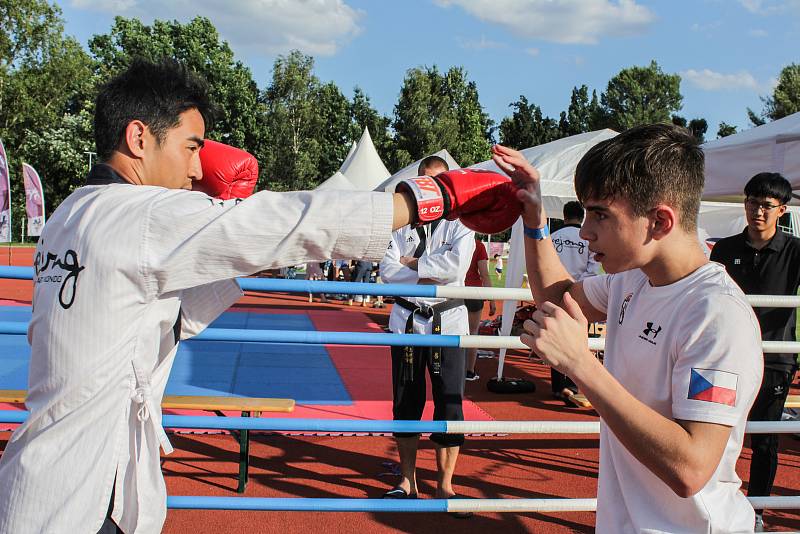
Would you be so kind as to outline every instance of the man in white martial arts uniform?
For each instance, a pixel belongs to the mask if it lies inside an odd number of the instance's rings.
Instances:
[[[458,221],[440,221],[418,228],[405,227],[394,232],[386,254],[380,265],[382,280],[387,283],[463,286],[475,246],[474,233]],[[391,347],[394,420],[420,420],[426,400],[426,368],[430,376],[434,408],[433,420],[456,421],[463,420],[462,402],[466,361],[465,349],[450,347]],[[469,335],[467,311],[463,299],[396,297],[389,320],[389,328],[394,333]],[[435,443],[438,473],[436,498],[449,498],[456,495],[451,483],[460,447],[464,441],[463,434],[433,433],[429,438]],[[416,463],[419,434],[396,433],[402,480],[385,494],[384,498],[413,498],[417,496]],[[448,170],[446,161],[436,156],[430,156],[421,162],[417,172],[421,176],[435,176]]]
[[[588,214],[580,232],[608,274],[574,282],[561,264],[547,232],[538,172],[517,152],[497,145],[493,158],[521,187],[527,270],[534,298],[541,304],[521,337],[540,357],[574,380],[602,418],[597,513],[597,533],[724,533],[753,531],[754,511],[741,490],[735,466],[741,450],[747,416],[759,387],[763,367],[758,323],[746,298],[721,265],[708,262],[696,239],[696,224],[704,178],[703,154],[694,137],[682,128],[661,124],[632,128],[591,148],[576,167],[575,189]],[[608,320],[604,367],[587,348],[587,321]]]
[[[392,230],[416,221],[427,223],[443,217],[464,217],[465,223],[480,229],[480,221],[522,209],[509,179],[488,173],[467,173],[434,181],[411,179],[400,185],[401,193],[257,193],[244,200],[221,201],[192,190],[192,182],[202,179],[201,163],[210,179],[229,183],[253,179],[250,155],[219,143],[208,156],[201,151],[210,107],[204,82],[173,60],[156,64],[139,61],[101,88],[96,104],[95,133],[97,150],[102,163],[91,170],[86,186],[75,190],[52,214],[37,245],[32,316],[28,333],[31,349],[27,421],[13,433],[0,462],[0,530],[3,534],[124,532],[159,533],[165,518],[165,487],[159,464],[159,445],[168,453],[172,449],[161,425],[160,404],[178,341],[199,333],[242,294],[233,278],[266,269],[331,258],[382,258]],[[469,222],[469,212],[480,212],[482,217]],[[503,210],[497,216],[489,211],[495,204]],[[353,225],[354,212],[364,224]]]

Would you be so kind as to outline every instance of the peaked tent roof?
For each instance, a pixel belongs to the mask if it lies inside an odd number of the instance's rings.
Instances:
[[[373,191],[378,185],[389,177],[390,173],[383,163],[375,148],[367,128],[365,128],[361,138],[351,155],[346,159],[339,170],[353,185],[356,190]]]
[[[314,189],[316,190],[340,190],[344,191],[349,190],[354,190],[357,188],[340,172],[338,171]]]
[[[416,177],[419,165],[424,158],[422,158],[399,170],[382,183],[375,188],[376,191],[394,192],[396,185],[402,180],[409,178]],[[441,157],[447,162],[450,169],[456,169],[461,167],[445,148],[430,155]]]
[[[800,111],[778,120],[720,139],[705,143],[702,147],[705,153],[705,186],[702,198],[707,199],[730,195],[742,195],[744,186],[751,177],[760,172],[779,172],[788,179],[794,190],[800,190]]]

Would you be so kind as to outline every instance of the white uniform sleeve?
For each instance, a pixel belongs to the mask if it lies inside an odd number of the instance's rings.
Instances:
[[[581,281],[584,292],[590,304],[597,310],[607,314],[608,302],[610,291],[611,283],[613,279],[614,275],[601,275],[587,278]]]
[[[190,338],[200,333],[220,315],[240,299],[243,293],[237,282],[233,278],[198,287],[190,288],[183,291],[181,298],[181,341]]]
[[[166,189],[152,200],[146,217],[142,247],[142,276],[152,294],[158,295],[253,273],[260,270],[334,258],[378,259],[383,256],[391,229],[393,215],[392,196],[386,193],[328,191],[281,193],[262,191],[242,201],[224,201],[214,200],[201,193]]]
[[[399,258],[403,255],[400,247],[403,241],[401,232],[396,231],[391,233],[391,240],[383,258],[380,263],[380,274],[382,283],[413,284],[417,284],[419,277],[417,271],[409,268],[400,263]]]
[[[418,274],[420,278],[432,279],[440,284],[449,284],[459,280],[463,281],[470,264],[475,247],[474,233],[459,222],[455,222],[452,237],[448,244],[441,246],[427,254],[423,254],[418,263]]]
[[[679,327],[673,350],[677,357],[672,374],[672,406],[673,416],[678,419],[713,423],[734,426],[748,413],[760,386],[763,372],[763,361],[760,332],[757,321],[751,310],[742,300],[725,293],[713,295],[700,302],[691,303],[679,319]]]

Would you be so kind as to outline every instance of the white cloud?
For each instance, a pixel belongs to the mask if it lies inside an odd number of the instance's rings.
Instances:
[[[457,5],[480,20],[500,25],[520,37],[569,44],[594,44],[602,37],[632,35],[642,33],[655,19],[655,15],[646,7],[637,4],[635,0],[436,0],[437,4],[443,7]]]
[[[764,29],[756,28],[757,29],[752,29],[748,31],[748,34],[753,37],[757,37],[759,38],[768,36],[768,32]]]
[[[156,19],[169,20],[176,19],[184,22],[195,16],[205,16],[214,23],[222,38],[238,49],[245,49],[270,55],[296,49],[314,55],[333,55],[345,44],[361,32],[359,22],[365,13],[347,5],[344,0],[232,0],[222,3],[216,0],[175,0],[166,2],[159,0],[70,0],[74,8],[104,11],[149,21]]]
[[[462,38],[458,38],[459,45],[462,48],[472,50],[481,50],[505,48],[507,44],[491,40],[486,38],[485,35],[481,35],[480,40],[466,40]]]
[[[756,80],[754,76],[745,70],[740,71],[736,73],[727,74],[705,69],[700,70],[690,69],[680,73],[682,77],[692,85],[706,91],[737,90],[748,90],[757,92],[761,92],[769,88],[769,83],[761,84]]]
[[[800,10],[800,0],[738,0],[744,9],[754,14],[763,15],[771,15],[780,13],[789,10]]]

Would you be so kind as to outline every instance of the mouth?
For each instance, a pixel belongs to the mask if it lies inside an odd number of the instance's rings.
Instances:
[[[594,257],[596,262],[602,262],[605,256],[603,253],[598,252],[594,252]]]

